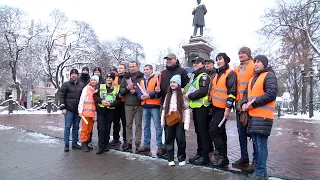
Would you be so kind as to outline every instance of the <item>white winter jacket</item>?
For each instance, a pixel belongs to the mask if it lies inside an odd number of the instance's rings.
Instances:
[[[189,107],[188,100],[187,102],[184,98],[184,106],[183,117],[182,122],[184,122],[184,128],[185,130],[189,130],[190,121],[191,109]],[[177,97],[175,92],[174,91],[171,97],[169,113],[173,111],[177,111]],[[165,123],[165,106],[167,99],[167,95],[164,101],[161,116],[161,126],[164,127]]]

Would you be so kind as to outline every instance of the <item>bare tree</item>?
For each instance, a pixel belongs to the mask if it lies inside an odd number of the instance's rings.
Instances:
[[[305,36],[308,43],[313,51],[320,56],[320,5],[320,1],[312,0],[294,0],[292,1],[278,0],[276,8],[270,10],[264,15],[263,20],[265,25],[260,32],[265,35],[269,38],[273,39],[285,37],[289,33],[294,32],[292,31],[299,32]]]
[[[9,66],[11,72],[11,76],[15,87],[17,92],[17,98],[20,99],[21,90],[20,89],[20,81],[17,76],[18,67],[19,61],[21,61],[22,54],[23,54],[25,49],[29,46],[30,41],[37,35],[37,32],[32,32],[32,27],[30,30],[30,26],[26,19],[26,13],[20,9],[4,5],[0,5],[0,20],[2,25],[1,30],[1,34],[2,38],[4,38],[6,45],[4,52],[7,56],[7,62]]]
[[[145,57],[144,49],[142,45],[138,43],[132,41],[124,37],[117,37],[116,40],[112,41],[107,41],[103,42],[105,48],[107,48],[108,57],[112,58],[111,59],[111,62],[115,64],[124,63],[128,63],[128,62],[133,60],[137,61],[140,66],[143,61],[144,61]]]

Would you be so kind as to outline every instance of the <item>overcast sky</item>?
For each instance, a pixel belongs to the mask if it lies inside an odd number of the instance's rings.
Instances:
[[[35,19],[43,19],[49,16],[49,14],[54,8],[58,8],[67,15],[70,19],[79,20],[83,20],[91,24],[101,40],[111,40],[118,36],[123,36],[133,41],[140,43],[145,48],[146,57],[148,62],[157,60],[158,50],[170,47],[175,48],[180,43],[182,39],[189,39],[193,32],[192,21],[193,17],[191,13],[193,9],[197,4],[197,0],[94,0],[89,1],[71,0],[56,0],[52,1],[36,0],[1,0],[2,4],[6,4],[20,8],[24,10]],[[205,17],[206,27],[211,29],[210,35],[214,37],[221,52],[226,52],[231,58],[234,64],[238,62],[237,52],[240,47],[245,46],[250,47],[253,51],[261,46],[261,41],[255,31],[261,27],[260,16],[263,15],[266,9],[273,6],[275,0],[202,0],[202,3],[206,5],[208,12]]]

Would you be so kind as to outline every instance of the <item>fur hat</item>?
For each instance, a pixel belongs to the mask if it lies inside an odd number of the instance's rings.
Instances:
[[[108,73],[106,77],[109,77],[113,79],[114,81],[115,77],[115,73],[111,72],[109,73]]]

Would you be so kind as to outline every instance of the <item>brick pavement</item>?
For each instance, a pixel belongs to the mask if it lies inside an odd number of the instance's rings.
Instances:
[[[269,139],[268,173],[272,176],[293,179],[320,179],[320,152],[318,147],[320,144],[320,123],[316,124],[311,121],[306,120],[286,119],[275,119],[272,133]],[[64,125],[63,116],[50,114],[48,115],[0,115],[0,124],[8,125],[30,130],[56,137],[63,138],[63,129]],[[239,147],[237,129],[235,120],[230,120],[227,122],[228,144],[228,155],[231,163],[239,158]],[[187,140],[187,156],[189,157],[193,156],[196,151],[196,136],[192,125],[190,129],[186,134]],[[250,142],[248,149],[251,156],[252,153],[252,146]],[[153,138],[152,142],[153,152],[155,151],[155,142]],[[154,131],[152,131],[152,135],[154,135]],[[238,169],[230,169],[234,171]],[[94,139],[96,142],[96,135]]]
[[[237,174],[211,169],[213,168],[196,167],[189,165],[182,167],[167,167],[167,161],[159,159],[157,160],[147,157],[112,150],[108,153],[101,155],[97,155],[94,153],[86,153],[79,150],[75,150],[65,153],[62,149],[64,143],[61,139],[57,139],[47,136],[18,129],[5,127],[0,125],[0,178],[2,180],[22,179],[25,180],[45,180],[49,179],[62,180],[67,180],[72,179],[83,180],[88,179],[92,180],[97,179],[150,179],[179,179],[183,180],[187,179],[194,180],[192,179],[242,180],[246,178],[244,175]]]

